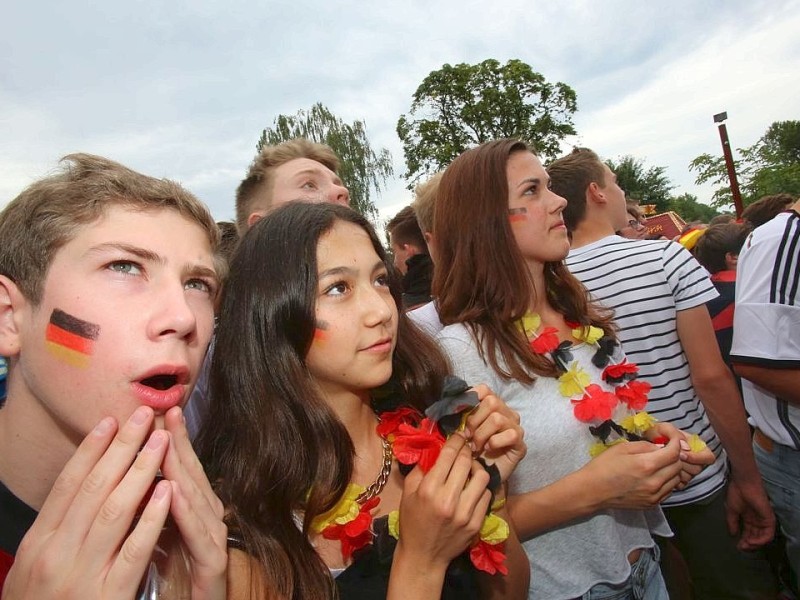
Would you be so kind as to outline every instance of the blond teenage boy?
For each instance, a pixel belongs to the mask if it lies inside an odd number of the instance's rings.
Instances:
[[[226,534],[220,501],[216,498],[189,443],[180,409],[194,383],[213,330],[214,303],[221,275],[215,253],[219,238],[215,224],[204,205],[175,183],[147,177],[106,159],[84,154],[65,156],[63,171],[32,184],[0,212],[0,354],[8,358],[8,394],[0,415],[0,580],[4,600],[27,598],[131,598],[136,594],[168,514],[174,519],[190,558],[192,598],[225,598]],[[159,469],[164,479],[152,487]],[[137,521],[140,502],[145,507]]]

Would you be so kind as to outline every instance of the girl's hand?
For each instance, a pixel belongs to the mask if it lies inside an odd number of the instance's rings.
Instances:
[[[506,482],[516,466],[524,457],[527,451],[527,447],[524,441],[524,432],[520,425],[520,415],[511,409],[483,383],[472,388],[478,395],[480,402],[477,408],[467,419],[465,433],[473,450],[485,458],[487,462],[496,466],[500,473],[502,482]]]
[[[192,582],[192,600],[224,599],[226,594],[227,544],[227,526],[223,523],[224,507],[219,498],[215,495],[190,442],[181,409],[175,406],[165,414],[165,426],[170,435],[170,442],[162,468],[163,475],[172,484],[172,501],[170,510],[181,534],[182,539],[189,553]]]
[[[418,467],[414,468],[405,479],[403,494],[400,505],[400,537],[396,556],[408,560],[425,571],[434,570],[443,574],[450,562],[468,548],[480,530],[489,504],[491,495],[487,488],[489,476],[485,469],[472,458],[472,454],[465,438],[459,434],[454,434],[447,440],[435,464],[426,475]]]
[[[3,589],[3,600],[55,598],[64,599],[104,599],[133,598],[142,579],[167,517],[172,499],[172,487],[167,481],[157,483],[133,531],[131,525],[140,503],[152,485],[170,442],[168,432],[156,431],[148,436],[153,420],[153,410],[147,407],[139,407],[117,434],[117,422],[112,418],[104,418],[87,436],[59,475],[36,520],[22,541]]]

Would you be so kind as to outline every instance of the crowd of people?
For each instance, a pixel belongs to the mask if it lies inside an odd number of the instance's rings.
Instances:
[[[326,146],[299,139],[261,149],[235,193],[236,223],[215,223],[206,206],[176,182],[142,175],[106,158],[85,154],[64,156],[61,170],[32,184],[0,212],[0,586],[3,600],[62,598],[322,599],[329,598],[794,599],[800,552],[800,202],[789,196],[768,197],[748,207],[742,222],[715,222],[675,241],[648,235],[644,216],[618,185],[613,171],[591,150],[579,148],[545,166],[531,147],[515,139],[491,141],[467,151],[415,191],[415,201],[387,223],[388,250],[369,221],[351,209],[336,155]]]

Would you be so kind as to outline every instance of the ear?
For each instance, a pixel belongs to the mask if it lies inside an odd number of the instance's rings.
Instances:
[[[20,351],[21,343],[20,337],[21,329],[20,323],[23,312],[23,308],[27,305],[27,301],[15,283],[7,277],[0,275],[0,355],[10,357],[17,355]]]
[[[255,211],[248,216],[247,223],[248,229],[252,227],[257,221],[264,217],[266,211]]]
[[[588,187],[586,195],[587,197],[587,206],[590,204],[606,204],[606,198],[604,193],[601,187],[595,182],[591,182]]]
[[[727,270],[731,270],[735,271],[737,269],[738,259],[738,253],[735,254],[731,252],[727,252],[725,255],[725,261]]]

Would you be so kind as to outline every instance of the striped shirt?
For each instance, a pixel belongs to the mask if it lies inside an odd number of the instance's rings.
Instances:
[[[725,483],[727,458],[692,384],[688,363],[677,332],[677,312],[702,305],[718,295],[705,269],[679,244],[663,240],[632,240],[613,235],[570,251],[566,262],[571,271],[582,281],[594,298],[613,310],[623,348],[629,360],[639,365],[639,377],[652,385],[647,411],[661,421],[668,422],[684,431],[698,434],[719,459],[695,477],[684,490],[676,490],[663,503],[664,507],[690,504],[711,495]]]
[[[737,270],[736,309],[734,320],[734,333],[731,357],[733,361],[776,369],[800,369],[800,214],[794,211],[786,211],[753,231],[740,253]],[[742,378],[743,397],[752,423],[774,441],[800,450],[800,407],[795,406]]]

